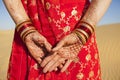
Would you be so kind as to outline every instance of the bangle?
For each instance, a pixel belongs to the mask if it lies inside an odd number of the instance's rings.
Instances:
[[[27,22],[25,23],[21,25],[23,26],[17,27],[17,31],[21,36],[22,33],[25,29],[30,27],[33,26],[32,23],[28,22],[30,23]]]
[[[90,30],[90,29],[83,25],[80,25],[79,28],[75,29],[81,32],[87,36],[87,38],[89,38],[93,32],[93,31]]]
[[[25,32],[24,33],[21,37],[24,42],[25,42],[25,37],[31,33],[36,32],[36,30],[34,29],[30,29]]]
[[[79,39],[82,43],[83,44],[87,43],[86,42],[86,40],[84,36],[84,35],[75,30],[75,31],[72,32],[75,33],[78,37]]]
[[[94,25],[92,25],[89,23],[84,21],[80,21],[80,24],[78,25],[85,24],[89,26],[86,26],[90,29],[91,28],[94,33]]]
[[[74,31],[82,42],[84,45],[86,43],[88,39],[92,34],[94,31],[94,29],[92,25],[84,21],[80,21],[80,22],[77,26],[77,27]]]
[[[31,30],[35,30],[35,28],[30,26],[30,27],[25,28],[21,33],[20,35],[21,39],[24,35],[24,33],[25,35],[27,31]]]
[[[29,19],[27,20],[26,20],[16,25],[17,30],[18,29],[22,26],[25,24],[23,23],[31,23],[31,20]]]
[[[90,37],[89,36],[84,30],[80,29],[78,29],[74,30],[80,33],[85,36],[86,40]]]
[[[36,31],[36,30],[33,26],[32,22],[29,20],[25,20],[27,21],[22,22],[16,26],[16,29],[18,33],[22,39],[24,41],[25,41],[25,37],[29,34]]]

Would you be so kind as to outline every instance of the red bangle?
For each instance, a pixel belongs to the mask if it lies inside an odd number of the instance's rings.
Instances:
[[[17,28],[24,24],[25,23],[31,22],[31,20],[29,19],[27,20],[26,20],[16,25],[16,29]]]
[[[22,40],[24,41],[26,36],[31,33],[36,31],[36,30],[33,26],[32,22],[29,20],[27,20],[21,23],[16,26],[16,29]]]
[[[89,23],[84,21],[80,21],[81,25],[83,23],[87,24],[94,32],[94,26],[90,24]]]
[[[33,26],[32,23],[27,24],[27,23],[23,25],[18,31],[19,35],[21,34],[23,30],[31,26]]]
[[[21,35],[22,40],[25,41],[25,38],[27,35],[36,31],[35,28],[31,27],[31,28],[23,33],[23,35]]]
[[[94,31],[94,29],[92,25],[86,22],[82,21],[81,20],[79,24],[77,24],[75,31],[74,29],[74,34],[75,32],[80,40],[80,42],[81,40],[83,44],[85,44],[90,36],[91,36]]]
[[[77,28],[84,30],[90,37],[92,34],[92,33],[86,26],[81,25]]]
[[[86,41],[88,40],[86,39],[88,39],[86,35],[80,31],[80,28],[79,30],[77,29],[74,31],[78,32],[84,36]]]

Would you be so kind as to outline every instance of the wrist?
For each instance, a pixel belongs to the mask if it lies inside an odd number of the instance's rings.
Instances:
[[[25,37],[31,33],[35,32],[36,30],[33,26],[32,22],[29,20],[25,20],[27,21],[24,21],[20,23],[17,25],[16,24],[16,29],[19,35],[23,41],[25,41]]]
[[[72,32],[74,33],[78,36],[79,40],[84,44],[86,43],[89,38],[89,36],[90,38],[93,32],[94,34],[94,26],[93,26],[90,24],[84,21],[80,21],[80,22],[76,27],[76,29]]]

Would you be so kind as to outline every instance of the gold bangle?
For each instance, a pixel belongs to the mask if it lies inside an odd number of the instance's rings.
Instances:
[[[83,26],[89,29],[92,34],[94,31],[91,27],[84,23],[80,23],[79,26]]]
[[[74,31],[74,33],[76,33],[78,37],[81,41],[84,45],[86,42],[86,40],[83,34],[78,33],[80,32]]]
[[[84,35],[78,32],[75,32],[79,35],[77,36],[82,39],[83,43],[84,44],[85,44],[87,40],[85,39]]]
[[[80,23],[79,24],[85,23],[84,24],[88,25],[89,27],[91,27],[89,28],[90,30],[92,29],[92,31],[94,32],[94,26],[90,24],[88,22],[85,22],[85,21],[80,21]],[[90,29],[90,28],[92,28]]]
[[[16,26],[17,33],[19,31],[20,29],[21,28],[26,24],[31,24],[32,26],[32,22],[28,21],[29,22],[24,22],[18,26]]]
[[[75,30],[85,35],[86,39],[86,41],[89,37],[89,35],[83,30],[81,29],[77,29]]]
[[[27,22],[31,22],[31,20],[29,19],[27,20],[25,20],[21,22],[18,24],[16,24],[16,27],[18,27],[22,24]]]
[[[31,33],[35,32],[37,30],[28,30],[22,37],[22,39],[25,43],[25,37]]]
[[[35,30],[35,28],[30,26],[31,27],[28,27],[24,30],[21,32],[20,36],[22,37],[25,33],[26,31],[31,30]]]

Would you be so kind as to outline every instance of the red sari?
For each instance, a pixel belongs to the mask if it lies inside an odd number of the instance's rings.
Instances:
[[[12,49],[12,53],[10,58],[10,62],[8,72],[8,79],[11,80],[101,80],[100,73],[100,69],[99,60],[98,51],[95,38],[95,34],[92,35],[88,41],[83,47],[80,52],[78,56],[79,58],[77,59],[73,62],[71,64],[65,72],[61,73],[59,71],[46,73],[42,73],[42,68],[36,63],[32,57],[30,57],[29,52],[24,44],[21,39],[17,32],[15,30],[15,34]],[[22,0],[23,5],[26,11],[26,12],[30,18],[32,20],[33,24],[40,34],[41,33],[51,44],[51,45],[55,46],[64,36],[68,34],[75,29],[75,26],[79,20],[80,20],[89,4],[89,1],[87,0]]]

